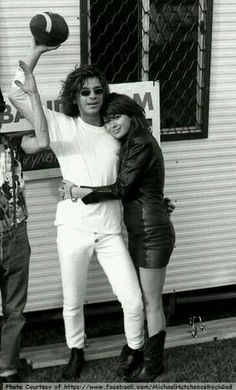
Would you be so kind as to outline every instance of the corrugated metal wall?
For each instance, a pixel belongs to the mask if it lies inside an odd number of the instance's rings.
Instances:
[[[68,72],[73,68],[74,64],[78,63],[80,58],[79,31],[80,31],[79,10],[79,2],[76,0],[20,0],[1,0],[0,11],[0,51],[1,55],[0,60],[0,72],[2,89],[7,90],[12,80],[17,62],[25,52],[26,55],[30,44],[31,38],[29,30],[29,23],[31,18],[37,13],[47,11],[56,12],[65,17],[70,29],[70,35],[67,41],[67,44],[62,46],[58,51],[54,51],[41,58],[36,70],[37,78],[41,85],[53,84],[54,80],[58,86],[58,80],[63,80]],[[55,73],[55,66],[57,70]]]
[[[177,237],[176,247],[168,271],[164,292],[183,291],[236,284],[236,212],[234,206],[236,202],[236,107],[236,5],[234,0],[214,0],[214,6],[209,128],[209,137],[203,140],[168,142],[162,144],[166,165],[166,194],[176,201],[176,209],[172,218],[175,225]],[[0,19],[0,70],[1,84],[4,91],[8,90],[15,71],[17,61],[27,50],[30,40],[27,26],[31,17],[37,12],[49,10],[61,13],[66,19],[70,27],[71,35],[66,44],[59,50],[42,57],[36,71],[38,81],[42,88],[49,87],[56,95],[55,84],[58,88],[58,80],[63,80],[67,74],[79,60],[79,2],[75,0],[40,1],[2,0]],[[59,267],[55,242],[56,232],[53,223],[58,195],[57,189],[60,178],[60,170],[26,172],[27,196],[30,215],[29,222],[29,232],[32,249],[29,292],[29,297],[26,310],[30,311],[54,308],[62,306],[62,298]],[[113,296],[106,278],[96,261],[92,261],[90,268],[87,299],[89,303],[112,300]]]
[[[236,280],[236,211],[234,206],[236,201],[236,44],[236,2],[232,0],[214,0],[213,15],[212,52],[210,93],[209,138],[200,140],[179,142],[169,142],[162,145],[166,163],[166,192],[173,199],[177,199],[176,208],[173,219],[176,228],[177,238],[176,248],[168,271],[165,291],[178,291],[189,290],[235,284]]]

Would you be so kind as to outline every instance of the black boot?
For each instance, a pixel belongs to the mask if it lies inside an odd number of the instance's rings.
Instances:
[[[129,377],[137,367],[141,366],[143,362],[143,349],[140,349],[136,350],[132,349],[127,345],[125,345],[122,350],[121,353],[120,357],[121,363],[117,370],[117,375],[122,378]]]
[[[128,378],[127,379],[128,382],[153,382],[157,376],[164,372],[163,359],[163,355],[166,332],[162,331],[157,334],[149,338],[145,344],[144,349],[144,363],[141,369]]]
[[[73,348],[71,350],[71,354],[69,362],[64,370],[62,374],[63,378],[67,380],[75,380],[79,379],[81,370],[83,367],[85,361],[84,358],[84,353],[83,349]]]

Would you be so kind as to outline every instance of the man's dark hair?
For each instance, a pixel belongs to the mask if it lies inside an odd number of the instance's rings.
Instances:
[[[99,79],[104,92],[104,102],[109,92],[109,87],[104,75],[99,69],[92,65],[83,65],[77,68],[69,74],[63,84],[60,94],[60,98],[62,107],[62,112],[67,115],[75,118],[79,116],[80,114],[77,103],[75,102],[78,94],[81,90],[83,86],[86,79],[95,77]]]

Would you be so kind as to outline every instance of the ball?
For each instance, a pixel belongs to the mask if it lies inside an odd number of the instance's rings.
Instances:
[[[62,44],[68,38],[69,34],[69,29],[67,24],[64,18],[60,15],[56,13],[50,12],[44,12],[36,15],[31,19],[30,24],[30,29],[33,36],[36,42],[43,45],[50,46],[56,46]]]

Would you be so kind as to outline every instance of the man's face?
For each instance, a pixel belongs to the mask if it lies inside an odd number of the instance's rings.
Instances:
[[[80,91],[77,96],[76,100],[80,113],[81,118],[84,120],[94,117],[98,117],[103,102],[104,96],[104,92],[100,80],[95,77],[93,78],[88,78],[84,83]]]

